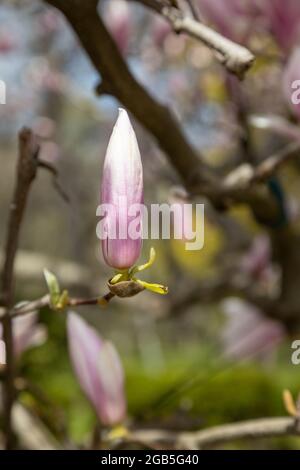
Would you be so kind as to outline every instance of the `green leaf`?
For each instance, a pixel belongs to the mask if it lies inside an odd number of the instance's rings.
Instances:
[[[46,269],[44,269],[44,274],[49,293],[51,306],[55,308],[60,298],[60,287],[58,281],[56,277],[53,273]]]

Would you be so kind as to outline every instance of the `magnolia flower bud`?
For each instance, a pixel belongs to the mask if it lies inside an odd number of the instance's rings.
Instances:
[[[94,328],[90,327],[81,317],[71,311],[68,315],[67,324],[69,347],[70,354],[74,369],[80,384],[87,397],[91,402],[97,414],[103,425],[111,426],[119,423],[125,418],[126,412],[126,404],[124,390],[124,382],[123,369],[117,352],[112,343],[103,340]]]
[[[103,221],[103,226],[105,237],[101,236],[103,256],[108,265],[120,270],[127,269],[134,265],[140,255],[142,243],[141,225],[142,221],[142,212],[140,206],[143,202],[143,175],[141,158],[136,137],[126,110],[120,109],[118,118],[109,142],[104,163],[100,208],[105,208],[105,217]],[[135,236],[130,229],[132,223],[136,228]]]

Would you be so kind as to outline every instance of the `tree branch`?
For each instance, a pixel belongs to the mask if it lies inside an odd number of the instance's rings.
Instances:
[[[285,147],[269,157],[260,164],[254,170],[253,176],[250,183],[258,182],[262,182],[266,180],[276,173],[280,168],[284,164],[290,160],[294,158],[300,157],[300,146],[299,142],[292,142]]]
[[[1,304],[5,307],[3,321],[3,336],[6,348],[6,362],[4,392],[4,424],[6,443],[6,448],[12,448],[12,443],[11,414],[14,401],[15,392],[14,387],[14,363],[13,340],[12,323],[10,315],[10,310],[13,301],[14,283],[14,267],[20,232],[29,192],[31,184],[36,176],[37,166],[37,160],[39,148],[30,129],[24,128],[19,132],[19,153],[16,180],[13,198],[11,205],[5,251],[5,257],[1,282]]]
[[[158,430],[140,430],[132,432],[128,438],[128,442],[132,439],[136,442],[144,443],[154,446],[158,444],[172,445],[176,448],[190,450],[205,449],[242,439],[251,439],[266,438],[288,436],[300,436],[299,422],[295,418],[289,417],[275,417],[273,418],[265,418],[212,427],[208,429],[195,432],[183,432],[177,433]]]
[[[208,192],[213,200],[215,190],[211,191],[213,187],[218,187],[216,176],[202,160],[198,153],[188,142],[178,122],[169,108],[156,101],[148,92],[133,76],[95,8],[88,2],[84,3],[73,0],[48,0],[48,3],[56,7],[62,11],[76,33],[81,43],[101,77],[100,87],[114,96],[140,121],[157,140],[162,149],[166,154],[188,188],[192,193],[194,186],[200,187],[204,194]]]
[[[15,307],[10,310],[10,317],[11,319],[25,315],[41,309],[46,307],[51,308],[51,302],[49,294],[46,295],[36,300],[27,303],[21,307]],[[96,305],[100,306],[105,307],[107,304],[115,295],[109,292],[103,296],[99,297],[87,298],[71,298],[67,299],[66,304],[63,308],[70,307],[76,307],[88,305]],[[0,322],[5,322],[5,310],[1,311],[0,309]]]
[[[263,187],[244,188],[236,187],[230,189],[224,186],[222,181],[216,176],[215,172],[206,165],[198,154],[185,138],[180,126],[169,109],[155,100],[132,75],[127,65],[97,12],[94,2],[88,2],[84,3],[78,0],[48,0],[48,3],[60,9],[64,14],[77,35],[83,47],[101,76],[103,87],[119,100],[144,126],[157,140],[159,144],[180,176],[184,185],[192,195],[200,195],[208,197],[217,208],[224,208],[233,202],[237,202],[249,204],[259,220],[267,214],[271,217],[276,217],[278,209],[276,202],[269,194],[267,189]]]
[[[59,173],[56,167],[54,166],[50,163],[39,159],[38,162],[38,166],[48,171],[52,176],[52,183],[54,188],[58,193],[61,198],[67,203],[70,203],[70,199],[68,195],[62,186],[59,181]]]
[[[268,296],[267,294],[263,295],[249,279],[245,278],[241,275],[237,276],[236,273],[224,273],[215,279],[199,282],[189,288],[181,295],[175,294],[171,301],[167,314],[170,316],[179,316],[187,311],[186,309],[200,302],[203,304],[214,302],[218,302],[229,297],[240,297],[255,305],[264,311],[265,315],[271,318],[277,318],[277,310],[275,309],[276,301]]]
[[[185,33],[199,40],[216,53],[217,58],[228,70],[236,75],[240,78],[243,78],[245,74],[252,65],[255,59],[254,55],[246,48],[234,42],[218,33],[214,30],[193,18],[187,16],[180,10],[169,5],[165,2],[161,2],[153,0],[137,0],[161,14],[170,24],[176,33]]]
[[[261,163],[255,167],[247,163],[244,163],[236,168],[231,172],[227,176],[224,183],[225,186],[229,192],[235,188],[242,188],[246,189],[258,183],[263,183],[272,177],[280,168],[283,165],[292,159],[300,156],[300,146],[299,142],[292,142],[267,158]]]

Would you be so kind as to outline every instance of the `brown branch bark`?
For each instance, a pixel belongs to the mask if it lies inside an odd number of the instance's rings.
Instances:
[[[6,348],[6,362],[4,392],[4,425],[6,444],[6,448],[11,448],[13,439],[11,425],[11,414],[14,401],[15,392],[14,387],[14,363],[13,340],[12,323],[10,315],[10,309],[13,303],[14,283],[14,267],[20,232],[30,188],[31,184],[36,176],[37,166],[38,146],[30,129],[24,128],[19,132],[19,155],[18,159],[16,180],[13,198],[11,203],[6,243],[5,252],[5,257],[1,281],[1,303],[5,309],[3,320],[3,336]]]

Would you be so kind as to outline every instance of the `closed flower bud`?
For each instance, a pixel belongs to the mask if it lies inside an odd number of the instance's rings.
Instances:
[[[102,424],[106,426],[113,426],[123,421],[126,415],[126,403],[124,391],[124,378],[122,365],[117,352],[111,342],[102,339],[95,329],[91,327],[80,317],[76,313],[70,312],[68,316],[67,324],[69,348],[72,363],[79,382],[83,391],[92,404]]]
[[[142,214],[140,206],[143,202],[143,175],[141,158],[136,137],[126,110],[120,109],[118,118],[109,142],[106,154],[103,172],[100,210],[106,209],[101,215],[105,218],[101,221],[105,236],[101,235],[103,256],[108,265],[118,270],[126,270],[133,266],[140,255],[142,244],[142,234],[141,230]],[[136,229],[134,235],[131,228],[133,224]]]

